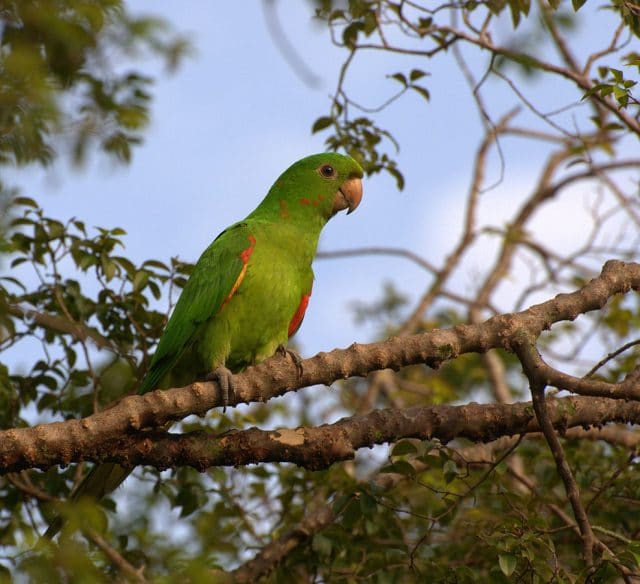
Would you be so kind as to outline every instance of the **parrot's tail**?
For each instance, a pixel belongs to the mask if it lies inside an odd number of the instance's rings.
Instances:
[[[131,470],[123,467],[116,463],[106,463],[96,465],[76,488],[71,496],[71,501],[78,501],[79,499],[87,497],[96,501],[115,490],[126,478],[130,474]],[[63,526],[64,520],[61,515],[57,515],[52,521],[44,535],[45,538],[52,539],[58,533]]]

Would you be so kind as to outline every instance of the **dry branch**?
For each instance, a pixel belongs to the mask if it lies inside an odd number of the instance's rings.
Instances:
[[[531,401],[511,404],[484,404],[417,406],[401,410],[394,409],[376,410],[365,415],[344,418],[335,423],[309,428],[262,430],[257,428],[228,432],[220,436],[201,431],[183,434],[174,434],[159,430],[143,431],[105,439],[99,442],[84,439],[75,445],[77,454],[70,460],[112,461],[127,465],[151,465],[161,469],[189,465],[201,471],[217,466],[238,466],[269,462],[290,462],[312,470],[324,469],[336,462],[352,459],[358,449],[397,441],[404,438],[439,439],[444,444],[456,438],[465,438],[475,442],[488,442],[504,437],[541,431]],[[640,402],[578,396],[548,400],[549,422],[560,432],[576,427],[600,426],[612,422],[640,423]],[[60,457],[59,449],[55,445],[48,451],[39,452],[28,464],[21,458],[3,470],[15,471],[32,466],[46,467],[56,464]]]

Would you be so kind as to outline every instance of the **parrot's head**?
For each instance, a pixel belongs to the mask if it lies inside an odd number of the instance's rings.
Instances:
[[[356,209],[362,198],[362,183],[363,171],[361,167],[353,158],[335,153],[322,153],[309,156],[298,161],[291,166],[276,180],[265,201],[269,201],[283,219],[295,220],[316,217],[324,222],[340,211],[347,209],[349,214]]]

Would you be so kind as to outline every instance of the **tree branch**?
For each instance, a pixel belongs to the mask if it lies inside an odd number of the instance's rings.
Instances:
[[[539,357],[535,343],[532,339],[525,336],[516,348],[516,353],[522,364],[524,372],[529,380],[533,401],[533,405],[539,425],[544,435],[556,464],[558,472],[562,479],[578,525],[583,543],[583,556],[587,567],[592,568],[594,564],[593,552],[596,544],[596,539],[584,506],[581,501],[579,488],[568,462],[560,441],[555,430],[549,406],[545,395],[546,383],[544,374],[539,368]]]
[[[143,568],[136,568],[108,543],[106,539],[96,531],[85,527],[83,530],[84,535],[100,549],[117,570],[125,577],[128,582],[136,582],[140,584],[147,584],[148,580],[144,577]]]
[[[309,385],[326,384],[353,376],[365,376],[371,371],[388,368],[396,370],[407,365],[425,363],[434,367],[463,353],[476,352],[483,353],[492,348],[511,349],[522,331],[534,339],[557,322],[574,319],[580,314],[603,307],[614,294],[640,288],[640,264],[611,261],[606,263],[600,275],[575,292],[558,296],[521,312],[495,316],[483,323],[457,326],[451,329],[438,329],[415,335],[391,338],[382,342],[362,345],[355,344],[348,348],[319,354],[302,362],[302,374],[290,357],[278,356],[234,376],[235,392],[230,404],[263,401]],[[211,382],[197,382],[185,387],[151,392],[144,395],[128,396],[114,406],[80,420],[72,420],[26,428],[16,428],[0,432],[0,467],[6,472],[37,466],[43,467],[86,459],[98,459],[96,446],[140,430],[160,427],[191,414],[204,415],[209,409],[222,405],[218,384]],[[593,380],[580,380],[580,386],[565,387],[581,393],[628,399],[640,399],[640,388],[633,377],[633,383],[610,384]],[[556,385],[561,388],[574,378],[550,369],[548,378],[558,377]],[[391,435],[379,442],[395,438]],[[382,415],[376,411],[371,416]]]
[[[504,436],[540,432],[541,428],[535,418],[531,401],[512,404],[470,404],[459,406],[445,405],[378,410],[359,416],[346,417],[335,423],[309,428],[262,430],[255,428],[229,432],[217,436],[201,431],[175,435],[162,430],[139,431],[117,436],[104,436],[98,441],[89,435],[80,437],[70,436],[53,443],[41,443],[42,448],[27,459],[23,456],[8,456],[7,449],[2,443],[2,472],[13,472],[30,467],[44,468],[60,463],[64,456],[64,464],[81,460],[117,462],[126,466],[151,465],[160,469],[188,465],[202,471],[213,466],[237,466],[268,462],[290,462],[312,470],[327,468],[336,462],[352,459],[358,449],[396,441],[404,438],[439,439],[444,444],[456,438],[466,438],[475,442],[489,442]],[[640,402],[604,398],[593,398],[581,396],[550,400],[548,406],[550,423],[561,432],[574,427],[600,426],[612,422],[640,423]]]
[[[224,574],[216,573],[215,575],[225,582],[244,583],[252,583],[256,582],[270,572],[290,553],[297,547],[330,525],[337,518],[330,505],[320,504],[318,508],[305,515],[295,528],[264,546],[256,556],[231,572]]]
[[[612,295],[640,287],[640,264],[611,261],[606,263],[600,275],[575,292],[563,294],[521,312],[496,316],[482,323],[434,330],[422,334],[391,338],[383,342],[352,346],[347,349],[321,353],[302,362],[302,375],[291,358],[278,356],[234,376],[235,392],[232,404],[266,400],[309,385],[333,383],[337,379],[366,375],[371,371],[388,368],[396,370],[403,366],[422,363],[435,367],[464,353],[475,352],[483,353],[493,348],[511,350],[522,331],[534,339],[557,322],[575,319],[579,314],[602,308]],[[16,428],[0,432],[0,467],[6,472],[37,466],[42,467],[87,459],[95,460],[105,458],[106,451],[96,451],[97,446],[143,429],[157,428],[191,414],[202,415],[221,404],[219,388],[214,382],[202,382],[179,388],[155,391],[139,396],[129,396],[112,407],[82,419],[36,426],[32,428]],[[617,385],[595,380],[579,380],[549,368],[544,370],[548,384],[552,379],[556,386],[586,394],[628,399],[640,399],[640,387],[633,376]],[[365,440],[362,445],[384,442],[411,434],[397,428],[378,440]],[[393,413],[374,412],[371,416],[390,416],[387,423],[408,423],[405,412]],[[147,459],[139,457],[129,463],[141,463]],[[332,460],[341,460],[340,456],[332,456]],[[424,426],[416,432],[424,434]],[[591,418],[584,423],[595,423]]]
[[[116,345],[109,339],[103,336],[93,329],[87,326],[62,317],[44,313],[18,305],[8,305],[7,310],[11,315],[24,320],[31,320],[37,325],[43,328],[50,329],[61,333],[70,335],[80,342],[84,342],[90,339],[100,349],[109,349],[117,354],[119,351]]]

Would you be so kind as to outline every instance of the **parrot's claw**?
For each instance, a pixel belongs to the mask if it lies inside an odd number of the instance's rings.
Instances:
[[[283,345],[280,345],[277,350],[277,353],[285,357],[287,356],[294,362],[299,379],[303,374],[303,364],[302,366],[303,359],[299,353],[293,350],[287,348]]]
[[[223,413],[225,413],[227,405],[229,404],[230,396],[235,397],[235,392],[233,378],[233,373],[223,365],[219,366],[207,376],[207,380],[211,380],[215,381],[219,384],[221,392],[221,399],[223,407]]]

